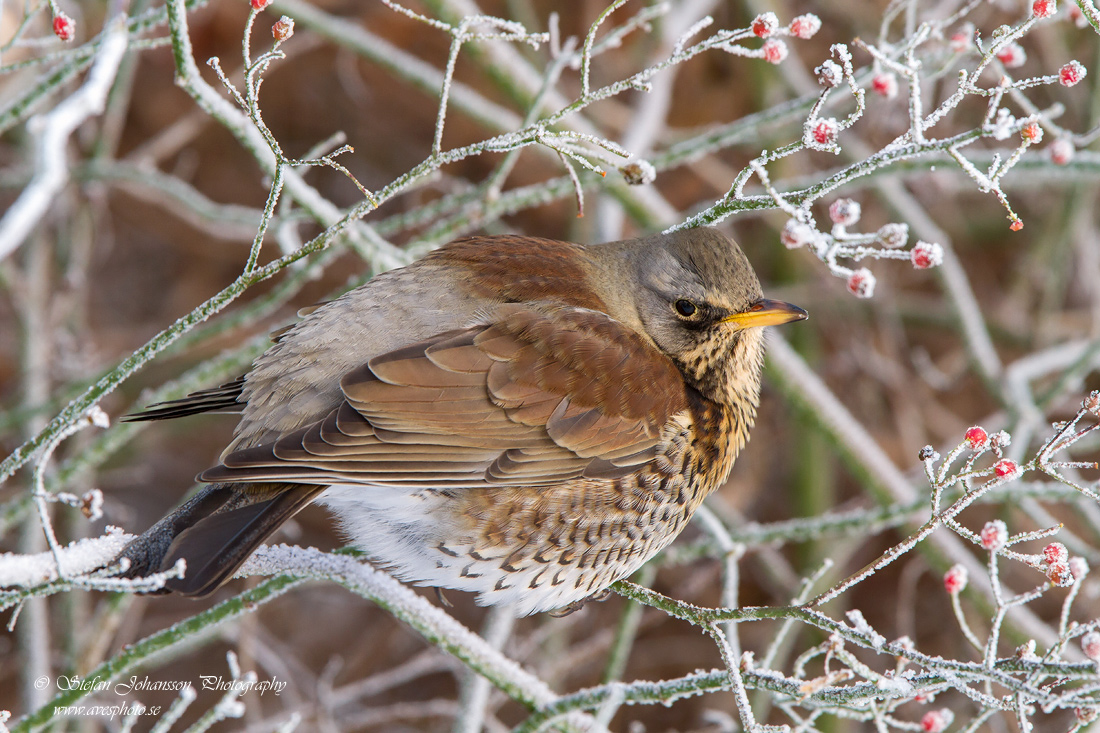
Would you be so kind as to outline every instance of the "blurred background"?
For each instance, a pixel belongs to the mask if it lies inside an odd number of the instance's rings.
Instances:
[[[770,296],[800,304],[812,319],[781,334],[912,487],[912,507],[890,494],[868,456],[842,441],[790,371],[770,363],[757,425],[726,486],[708,502],[746,552],[739,564],[741,605],[786,605],[827,556],[836,564],[818,591],[862,567],[927,519],[928,488],[916,453],[928,443],[946,454],[972,425],[1024,430],[1011,455],[1025,461],[1100,381],[1100,240],[1097,235],[1097,160],[1082,137],[1072,163],[1056,166],[1047,148],[1059,130],[1052,127],[1002,182],[1025,228],[1010,232],[1004,208],[942,153],[896,163],[877,175],[852,180],[814,205],[816,223],[828,232],[828,205],[841,195],[862,203],[861,233],[905,221],[916,239],[934,236],[950,253],[945,269],[917,271],[906,260],[866,262],[878,280],[873,299],[858,299],[808,249],[786,250],[778,237],[789,216],[779,211],[740,212],[718,224],[744,246]],[[76,130],[66,150],[72,178],[22,245],[0,263],[0,454],[8,455],[99,376],[235,279],[244,265],[271,182],[250,152],[173,82],[173,49],[163,43],[125,56],[104,112]],[[637,187],[585,173],[584,217],[556,157],[528,147],[503,182],[504,207],[485,191],[504,156],[486,153],[445,167],[364,219],[393,245],[423,249],[467,233],[516,232],[588,243],[630,237],[676,224],[724,196],[739,173],[759,152],[800,140],[808,104],[784,114],[785,104],[820,93],[813,72],[835,43],[880,39],[884,13],[895,13],[884,39],[897,43],[917,20],[946,18],[962,3],[809,2],[714,2],[683,0],[593,59],[593,86],[619,80],[667,56],[680,33],[708,13],[717,28],[746,28],[759,12],[773,11],[784,26],[801,13],[816,12],[823,27],[812,40],[785,38],[790,54],[780,65],[713,50],[655,78],[652,92],[626,91],[570,119],[659,165],[655,184]],[[459,714],[463,667],[377,607],[333,584],[311,583],[146,665],[139,674],[166,681],[227,673],[225,652],[235,650],[243,668],[289,683],[281,695],[248,693],[244,718],[218,724],[215,730],[271,730],[293,710],[303,715],[302,730],[451,731]],[[257,17],[252,52],[270,48],[269,26],[283,13],[296,19],[295,33],[265,75],[260,100],[264,120],[289,158],[305,157],[338,132],[354,150],[338,159],[369,190],[379,190],[430,155],[440,95],[415,80],[415,60],[439,74],[447,62],[449,36],[377,2],[277,1]],[[77,493],[102,488],[105,517],[94,525],[69,508],[56,508],[54,522],[61,542],[102,533],[104,523],[140,533],[181,500],[231,437],[234,418],[208,414],[170,422],[84,431],[60,446],[50,475],[53,488]],[[375,265],[343,241],[259,285],[148,364],[100,403],[113,418],[159,399],[236,377],[299,308],[331,297],[370,276]],[[20,716],[50,698],[30,685],[37,672],[83,674],[128,645],[233,595],[257,580],[239,580],[203,601],[76,591],[26,604],[14,629],[0,632],[0,707]],[[625,680],[660,680],[722,665],[715,644],[697,629],[651,608],[641,611],[623,670],[607,669],[629,602],[614,595],[563,619],[542,615],[518,621],[502,649],[561,693],[599,684],[611,673]],[[957,558],[916,550],[832,603],[831,617],[857,607],[887,639],[908,635],[922,652],[971,661],[941,576]],[[100,30],[118,3],[70,2],[59,7],[76,21],[76,45],[17,45],[4,51],[0,91],[0,209],[11,208],[35,171],[28,117],[48,110],[82,82],[80,74],[23,112],[17,105]],[[459,54],[443,149],[458,148],[514,127],[526,114],[550,50],[494,41],[469,43]],[[973,530],[998,517],[1015,533],[1063,521],[1071,551],[1100,566],[1096,506],[1030,475],[959,518]],[[803,187],[873,153],[910,128],[904,79],[896,98],[868,92],[866,113],[839,138],[844,154],[805,151],[768,167],[777,187]],[[708,535],[694,525],[643,575],[656,591],[702,606],[721,605],[724,564]],[[1071,58],[1096,68],[1098,36],[1063,9],[1020,40],[1028,59],[1009,73],[997,63],[983,81],[1053,74]],[[733,693],[718,692],[660,705],[622,706],[609,725],[614,731],[737,730]],[[248,1],[220,0],[189,12],[194,55],[208,82],[224,91],[204,61],[213,55],[238,85]],[[556,12],[559,37],[582,37],[607,5],[600,0],[481,2],[479,12],[520,21],[531,31],[547,31]],[[0,551],[43,552],[40,526],[27,501],[30,467],[0,487]],[[1058,108],[1056,128],[1085,134],[1098,119],[1097,72],[1072,89],[1056,84],[1026,90],[1034,109]],[[953,93],[959,68],[973,68],[975,52],[953,53],[947,36],[921,47],[926,109]],[[323,229],[285,196],[260,257],[265,264]],[[275,539],[329,550],[343,545],[324,509],[310,507]],[[1031,3],[983,2],[965,19],[984,34],[1027,17]],[[341,172],[318,166],[304,175],[324,198],[343,209],[363,196]],[[981,127],[986,102],[970,98],[929,133],[941,137]],[[505,731],[525,719],[523,707],[494,691],[483,726]],[[810,627],[796,626],[774,664],[788,672],[796,655],[827,638]],[[427,0],[412,9],[448,21],[477,11],[469,0]],[[983,140],[964,150],[980,169],[1016,148],[1013,140]],[[580,95],[579,71],[567,67],[543,109],[552,112]],[[451,614],[476,631],[487,617],[465,593],[447,592]],[[1018,593],[1044,582],[1040,572],[1005,562],[1001,579]],[[741,646],[763,653],[779,623],[742,624]],[[1054,589],[1027,608],[1055,629],[1065,589]],[[0,8],[0,45],[8,42],[34,3]],[[751,693],[763,722],[793,722],[768,694]],[[963,695],[946,692],[934,701],[966,721],[978,708]],[[1073,613],[1083,621],[1097,616],[1097,587],[1086,582]],[[847,513],[855,520],[797,530],[786,520]],[[989,628],[989,610],[976,597],[963,600],[980,637]],[[81,718],[55,730],[117,730],[120,722]],[[1009,618],[1000,652],[1008,654],[1029,635]],[[929,703],[912,701],[892,712],[899,721],[919,722]],[[871,723],[831,716],[819,730],[864,731]],[[646,7],[629,2],[600,28],[618,28]],[[50,10],[33,17],[27,35],[49,39]],[[195,720],[219,695],[202,691],[183,721]],[[1067,730],[1073,714],[1055,710],[1040,730]],[[855,105],[842,89],[827,113],[842,119]],[[174,692],[142,692],[143,704],[169,705]],[[969,316],[989,337],[985,353],[964,324]],[[1004,101],[1020,117],[1031,113],[1021,93]],[[1074,459],[1097,460],[1097,443],[1084,441]],[[987,720],[988,730],[1016,730],[1009,715]],[[871,68],[871,56],[853,48],[857,73]],[[776,116],[737,128],[737,121],[768,110]],[[1087,356],[1066,359],[1060,349],[1082,344]],[[131,2],[129,14],[156,10],[154,3]],[[142,38],[165,38],[162,24]],[[877,670],[893,662],[868,656]]]

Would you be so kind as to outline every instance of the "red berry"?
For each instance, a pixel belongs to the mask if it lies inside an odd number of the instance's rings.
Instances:
[[[836,224],[844,226],[851,226],[859,222],[861,214],[861,207],[859,203],[853,199],[841,198],[833,202],[829,208],[829,214],[832,221]]]
[[[814,239],[815,233],[813,228],[805,223],[792,218],[787,221],[780,235],[781,242],[787,249],[796,249],[811,243]]]
[[[964,437],[969,444],[971,450],[977,451],[986,447],[988,440],[988,434],[984,429],[978,426],[973,426],[967,430]]]
[[[752,22],[750,27],[753,33],[760,38],[765,38],[771,35],[777,31],[779,27],[779,23],[775,14],[771,12],[767,12],[757,16]]]
[[[1083,578],[1088,574],[1089,568],[1088,562],[1084,557],[1076,556],[1069,560],[1069,569],[1072,576],[1075,581],[1081,580]]]
[[[1023,222],[1017,219],[1012,222],[1009,227],[1011,231],[1020,231],[1024,227]]]
[[[872,89],[878,94],[887,98],[893,98],[897,96],[898,92],[898,84],[896,76],[891,73],[877,73],[872,79]]]
[[[1095,415],[1100,416],[1100,390],[1094,390],[1083,400],[1082,404],[1083,408]]]
[[[1094,661],[1100,661],[1100,632],[1094,631],[1090,631],[1081,638],[1081,644],[1084,654],[1090,659]]]
[[[773,64],[778,64],[784,60],[788,54],[788,50],[787,46],[783,41],[776,39],[770,39],[762,45],[763,59]]]
[[[1021,130],[1021,137],[1024,142],[1031,144],[1036,144],[1042,141],[1043,134],[1042,127],[1036,122],[1033,121],[1026,124]]]
[[[980,533],[980,543],[982,548],[986,550],[995,551],[1004,547],[1008,539],[1008,534],[1006,524],[1001,520],[993,520],[986,523]]]
[[[75,36],[75,23],[73,19],[63,12],[59,12],[54,17],[52,23],[53,32],[61,41],[72,41]]]
[[[849,291],[858,298],[868,298],[872,297],[876,283],[876,279],[869,269],[865,268],[860,268],[850,274],[846,286]]]
[[[1043,553],[1044,557],[1048,563],[1063,562],[1068,562],[1069,557],[1067,549],[1062,543],[1054,542],[1049,544],[1044,548]]]
[[[834,118],[829,118],[818,120],[811,129],[811,136],[814,142],[820,145],[830,145],[835,143],[837,139],[839,131],[839,125]]]
[[[1032,13],[1035,18],[1046,18],[1051,16],[1057,11],[1057,5],[1055,0],[1035,0],[1032,5]]]
[[[925,733],[942,733],[950,725],[953,720],[953,713],[947,709],[941,709],[934,711],[928,711],[921,719],[920,724],[921,730]]]
[[[1026,53],[1020,45],[1014,42],[1010,42],[1001,49],[997,54],[997,58],[1008,68],[1016,68],[1021,66],[1025,63],[1027,58]]]
[[[294,31],[294,20],[284,15],[272,26],[272,33],[275,40],[279,42],[285,41],[293,35]]]
[[[974,24],[969,23],[964,23],[950,36],[949,43],[952,51],[956,53],[962,53],[973,46],[975,30]]]
[[[1071,570],[1067,562],[1053,562],[1048,565],[1046,572],[1047,578],[1056,586],[1063,587],[1072,585],[1074,580]]]
[[[1070,87],[1075,85],[1085,78],[1087,74],[1087,69],[1081,64],[1075,60],[1069,62],[1061,67],[1059,71],[1059,81],[1063,86]]]
[[[821,28],[821,21],[815,14],[804,14],[793,19],[789,27],[791,34],[796,37],[803,39],[808,39],[814,36]]]
[[[1051,161],[1057,165],[1067,165],[1074,158],[1076,151],[1072,142],[1066,138],[1059,138],[1052,142],[1047,149]]]
[[[1014,461],[1007,459],[998,460],[994,465],[994,469],[995,475],[999,478],[1014,478],[1021,473],[1019,466]]]
[[[253,9],[259,11],[263,10],[270,5],[272,0],[250,0],[250,4]]]
[[[959,564],[954,564],[944,575],[943,580],[946,591],[951,594],[957,594],[964,590],[968,583],[968,572],[965,567]]]
[[[944,253],[942,246],[937,243],[931,243],[919,241],[910,252],[910,257],[912,265],[917,269],[926,269],[938,266],[943,263]]]

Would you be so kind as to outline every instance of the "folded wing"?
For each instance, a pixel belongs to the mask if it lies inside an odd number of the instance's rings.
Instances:
[[[682,381],[672,362],[636,333],[602,313],[585,309],[533,304],[507,304],[495,309],[491,323],[448,332],[376,357],[343,376],[343,402],[320,421],[266,443],[226,454],[222,463],[199,476],[204,481],[288,481],[313,484],[341,483],[403,486],[468,487],[511,484],[546,485],[581,476],[604,477],[620,475],[651,459],[663,426],[687,405]]]

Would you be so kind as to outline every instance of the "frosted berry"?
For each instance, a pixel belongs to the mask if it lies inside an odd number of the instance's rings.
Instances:
[[[1034,0],[1032,7],[1032,15],[1037,18],[1047,18],[1052,16],[1057,10],[1057,4],[1055,0]]]
[[[808,39],[814,36],[820,29],[822,24],[820,19],[815,14],[804,14],[793,19],[789,27],[790,33],[794,36],[803,39]]]
[[[903,223],[890,223],[882,226],[876,234],[876,242],[881,245],[888,248],[898,248],[903,246],[907,243],[909,234],[907,225]]]
[[[58,12],[54,17],[52,23],[53,32],[61,41],[72,41],[75,36],[75,23],[73,19],[63,12]]]
[[[1027,59],[1026,53],[1020,45],[1014,42],[1010,42],[997,52],[996,56],[1006,68],[1017,68],[1023,65]]]
[[[1056,586],[1063,587],[1072,585],[1074,581],[1073,575],[1067,562],[1051,562],[1046,569],[1046,575],[1049,581]]]
[[[911,263],[915,269],[926,269],[942,265],[944,257],[944,250],[940,244],[919,241],[910,252]]]
[[[829,88],[833,88],[841,84],[843,80],[843,72],[840,66],[832,60],[827,60],[814,69],[817,80],[822,87]]]
[[[976,451],[984,449],[988,444],[988,434],[984,429],[978,426],[973,426],[967,430],[964,437],[971,450]]]
[[[1007,542],[1008,538],[1008,533],[1006,524],[1001,520],[993,520],[986,523],[980,533],[980,543],[982,548],[986,550],[993,551],[999,550],[1003,548]]]
[[[772,64],[779,64],[788,56],[788,47],[782,40],[774,39],[769,39],[762,45],[763,59]]]
[[[968,572],[965,567],[959,564],[954,564],[944,575],[943,580],[946,591],[951,594],[956,594],[962,592],[966,587],[968,583]]]
[[[918,453],[918,459],[922,461],[938,461],[940,457],[940,454],[934,450],[932,446],[926,444]]]
[[[656,178],[656,169],[652,164],[645,160],[635,160],[628,163],[619,168],[619,171],[628,185],[644,185],[652,183]]]
[[[796,219],[791,218],[785,225],[780,235],[780,239],[783,245],[789,249],[796,249],[809,244],[814,240],[815,236],[814,229],[807,224]]]
[[[839,124],[833,117],[816,121],[811,127],[810,132],[811,139],[817,144],[822,146],[835,144],[837,140],[839,132]]]
[[[1100,713],[1094,708],[1078,707],[1074,709],[1074,714],[1077,722],[1083,726],[1095,721]]]
[[[834,201],[829,208],[829,215],[833,223],[844,226],[851,226],[855,224],[859,221],[861,214],[861,207],[859,203],[853,199],[841,198]]]
[[[1063,562],[1068,562],[1069,557],[1067,549],[1064,544],[1058,542],[1054,542],[1047,545],[1043,551],[1043,556],[1048,563]]]
[[[1090,631],[1081,638],[1081,642],[1082,650],[1087,657],[1094,661],[1100,661],[1100,632],[1094,631]]]
[[[1083,400],[1082,404],[1083,408],[1095,415],[1100,415],[1100,390],[1094,390]]]
[[[898,92],[898,84],[897,77],[892,73],[887,73],[881,72],[874,75],[871,82],[872,88],[876,93],[889,99],[897,96]]]
[[[1043,131],[1040,125],[1036,122],[1032,121],[1023,126],[1021,130],[1021,139],[1028,144],[1036,144],[1042,141],[1043,135]]]
[[[965,23],[958,28],[949,38],[949,43],[951,50],[957,53],[961,53],[972,47],[974,42],[975,26],[970,23]]]
[[[860,268],[850,274],[846,284],[847,290],[857,297],[862,298],[872,298],[876,283],[876,279],[869,269],[865,268]]]
[[[294,20],[284,15],[272,26],[272,33],[275,40],[281,42],[290,38],[294,32]]]
[[[750,27],[753,33],[760,38],[765,38],[775,33],[779,27],[779,22],[777,16],[771,12],[767,12],[757,16],[752,22]]]
[[[1087,575],[1089,571],[1089,565],[1087,561],[1084,557],[1076,556],[1069,560],[1069,569],[1072,576],[1075,581],[1079,581]]]
[[[1059,138],[1052,142],[1047,149],[1050,159],[1055,165],[1066,165],[1072,161],[1076,154],[1076,150],[1072,142],[1066,138]]]
[[[953,720],[953,713],[946,708],[925,713],[920,722],[920,729],[926,733],[941,733],[946,730]]]
[[[270,5],[272,0],[250,0],[250,4],[253,9],[257,11],[261,11]]]
[[[1010,230],[1014,232],[1022,230],[1024,226],[1023,222],[1018,219],[1014,219],[1009,226]]]
[[[1087,69],[1078,61],[1074,60],[1069,62],[1061,67],[1059,71],[1059,81],[1061,85],[1068,87],[1074,86],[1086,77],[1087,73]]]
[[[1021,471],[1018,465],[1013,461],[1009,459],[1003,459],[998,461],[994,465],[994,473],[998,478],[1009,479],[1014,478],[1020,475]]]

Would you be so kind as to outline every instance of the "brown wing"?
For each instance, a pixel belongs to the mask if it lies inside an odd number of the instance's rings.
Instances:
[[[634,332],[599,312],[578,308],[506,304],[495,310],[493,323],[445,333],[374,358],[342,378],[344,402],[321,421],[260,446],[234,451],[200,477],[203,481],[292,481],[317,484],[348,483],[418,486],[470,486],[555,483],[572,477],[618,475],[651,458],[664,424],[686,406],[683,381],[672,363]]]

